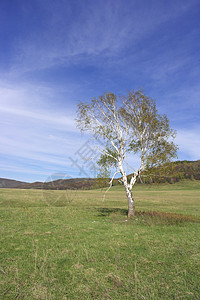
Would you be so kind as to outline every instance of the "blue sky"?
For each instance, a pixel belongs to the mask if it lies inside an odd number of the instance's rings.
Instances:
[[[75,126],[76,108],[79,100],[86,101],[108,91],[124,96],[129,90],[141,87],[147,95],[155,99],[160,113],[166,113],[170,120],[172,128],[177,129],[177,137],[176,141],[180,148],[179,159],[196,160],[200,158],[200,31],[200,0],[157,1],[85,0],[42,0],[0,0],[0,166],[0,177],[10,178],[27,181],[44,181],[55,174],[59,177],[84,177],[92,174],[91,168],[81,161],[80,150],[85,147],[88,136],[82,136]],[[72,165],[72,159],[77,162]]]

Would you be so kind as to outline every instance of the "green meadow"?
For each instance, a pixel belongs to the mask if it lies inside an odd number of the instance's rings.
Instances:
[[[0,265],[1,287],[1,299],[154,299],[200,299],[200,181],[185,181],[172,185],[136,186],[133,192],[135,197],[136,217],[131,220],[127,220],[127,203],[125,193],[121,186],[113,187],[108,193],[103,203],[102,199],[104,191],[100,190],[80,191],[54,191],[7,189],[0,189],[1,259]]]

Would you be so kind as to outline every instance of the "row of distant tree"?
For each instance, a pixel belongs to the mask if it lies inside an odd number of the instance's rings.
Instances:
[[[194,180],[200,180],[200,160],[196,161],[177,161],[158,168],[150,169],[148,171],[144,171],[142,175],[137,179],[137,184],[169,183],[172,184],[185,179]],[[82,190],[99,188],[108,187],[110,179],[103,177],[97,178],[88,178],[66,179],[60,179],[55,181],[42,183],[42,182],[29,183],[15,182],[13,181],[12,185],[7,183],[1,185],[1,180],[0,183],[0,187],[3,187],[33,189],[61,190],[70,189],[84,189]],[[121,184],[119,179],[114,179],[112,183],[113,186]],[[128,175],[128,181],[130,181],[132,174]],[[6,181],[11,181],[10,179]]]
[[[188,161],[184,160],[186,161],[178,161],[171,163],[159,168],[151,169],[143,173],[143,175],[139,178],[138,179],[137,183],[144,183],[148,184],[155,183],[175,183],[185,179],[194,180],[200,180],[200,160],[196,161]]]
[[[167,164],[162,167],[151,169],[144,171],[142,175],[137,179],[137,184],[152,184],[167,183],[172,184],[186,179],[189,180],[200,180],[200,160],[196,161],[189,161],[183,160],[185,161],[177,161]],[[99,179],[92,181],[94,182],[89,182],[85,181],[84,184],[83,188],[86,188],[90,186],[90,188],[105,187],[109,184],[109,179],[103,178],[97,178]],[[114,179],[112,185],[115,186],[120,184],[120,180],[118,179]],[[128,182],[131,180],[132,174],[131,174],[129,175],[128,176]]]

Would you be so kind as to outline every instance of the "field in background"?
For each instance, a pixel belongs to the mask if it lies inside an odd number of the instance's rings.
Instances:
[[[200,185],[198,181],[185,181],[173,185],[143,186],[138,185],[134,191],[137,214],[135,219],[126,221],[127,205],[125,194],[122,187],[118,186],[112,188],[102,203],[103,190],[80,191],[58,191],[26,190],[0,189],[1,233],[1,262],[0,266],[1,284],[1,299],[169,299],[199,299],[200,293],[199,279],[200,275],[200,222]]]

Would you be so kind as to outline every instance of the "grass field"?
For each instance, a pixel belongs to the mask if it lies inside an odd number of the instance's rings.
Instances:
[[[172,185],[162,185],[149,187],[137,186],[134,191],[137,214],[134,220],[126,220],[127,201],[122,187],[114,187],[107,195],[106,200],[102,202],[103,191],[99,190],[85,191],[51,191],[0,189],[1,233],[1,262],[0,266],[1,286],[1,299],[169,299],[200,299],[200,286],[199,282],[200,274],[200,185],[198,181],[185,182]]]

